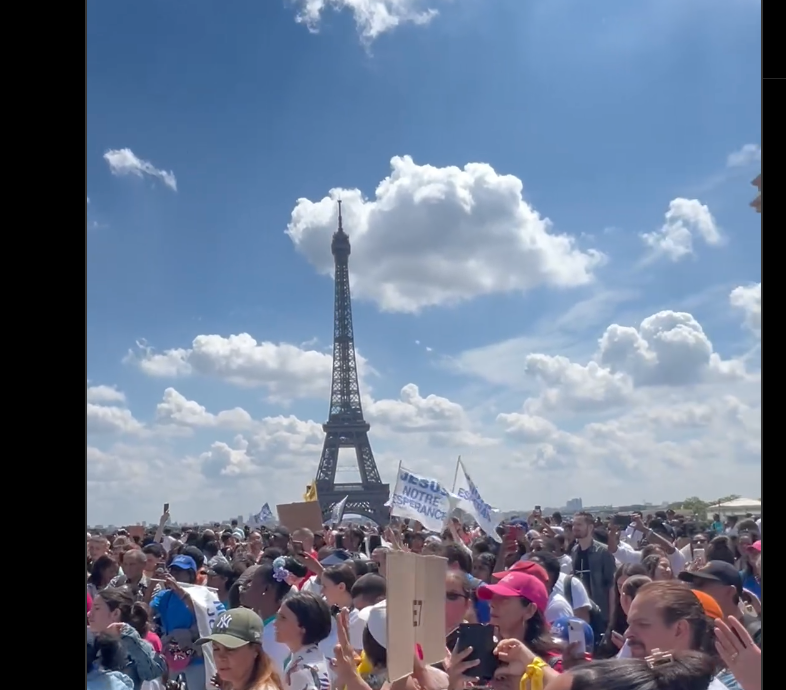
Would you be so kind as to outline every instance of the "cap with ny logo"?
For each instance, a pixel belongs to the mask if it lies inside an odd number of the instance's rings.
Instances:
[[[197,640],[196,644],[204,644],[210,642],[214,642],[229,649],[236,649],[247,644],[261,642],[263,626],[261,618],[251,609],[243,608],[229,610],[221,613],[214,624],[212,634]]]

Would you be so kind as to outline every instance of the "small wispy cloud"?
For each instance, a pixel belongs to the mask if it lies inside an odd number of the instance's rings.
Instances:
[[[745,144],[742,148],[728,156],[726,166],[730,168],[749,167],[761,161],[761,149],[759,145],[755,144]]]
[[[159,179],[168,187],[177,192],[177,182],[174,173],[157,168],[150,162],[139,158],[128,148],[114,150],[108,150],[103,156],[109,166],[111,173],[116,176],[133,176],[141,178],[147,176]]]
[[[737,182],[740,176],[748,175],[751,168],[759,164],[761,160],[761,147],[756,144],[746,144],[727,156],[725,167],[717,171],[702,181],[684,191],[688,194],[697,196],[709,193],[731,181]]]

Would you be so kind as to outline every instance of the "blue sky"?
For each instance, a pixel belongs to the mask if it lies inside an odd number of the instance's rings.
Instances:
[[[559,504],[579,494],[587,503],[760,493],[760,219],[749,206],[760,167],[761,4],[755,0],[611,0],[599,6],[575,0],[374,0],[103,3],[87,1],[87,249],[88,521],[106,523],[156,519],[162,502],[171,502],[175,519],[216,519],[297,498],[317,467],[328,397],[332,314],[329,244],[339,195],[353,246],[354,315],[365,403],[380,471],[390,480],[399,461],[449,481],[460,453],[489,502],[505,509]]]

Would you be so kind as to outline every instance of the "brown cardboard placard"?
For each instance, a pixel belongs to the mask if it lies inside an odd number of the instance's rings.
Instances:
[[[302,528],[306,528],[316,532],[322,531],[323,527],[323,519],[319,502],[313,501],[276,505],[276,507],[279,523],[291,530]]]
[[[387,554],[386,565],[387,595],[387,672],[390,683],[412,674],[416,643],[422,647],[424,663],[428,665],[442,661],[445,656],[445,603],[447,559],[435,556],[423,556],[401,551],[395,551]]]

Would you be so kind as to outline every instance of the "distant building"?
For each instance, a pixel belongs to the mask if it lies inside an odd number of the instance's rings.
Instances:
[[[762,201],[762,177],[761,172],[752,182],[753,186],[757,187],[759,193],[755,199],[749,205],[754,208],[757,213],[761,213]]]
[[[583,502],[581,498],[574,498],[567,501],[566,506],[566,512],[571,513],[579,512],[583,510]]]

